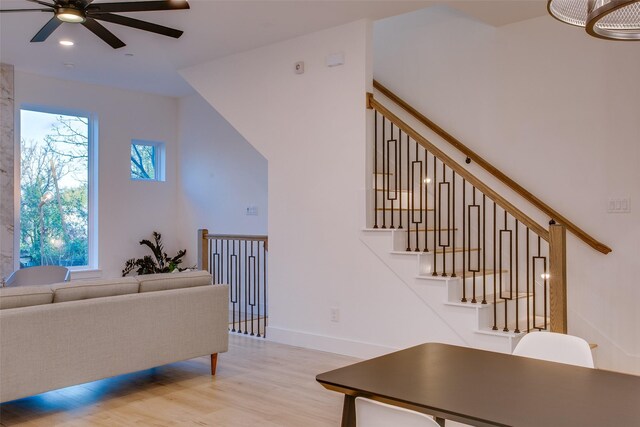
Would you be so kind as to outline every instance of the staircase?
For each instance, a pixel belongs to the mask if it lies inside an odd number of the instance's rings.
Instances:
[[[566,229],[574,233],[597,250],[607,254],[610,249],[592,238],[518,185],[478,156],[378,83],[384,95],[468,156],[467,163],[474,157],[480,164],[549,217],[549,226],[543,226],[523,212],[420,134],[384,105],[372,94],[367,95],[367,106],[373,113],[373,155],[370,198],[371,211],[369,227],[362,232],[361,240],[425,305],[445,321],[465,343],[471,346],[496,351],[511,352],[523,335],[534,330],[546,330],[567,333],[566,276]]]

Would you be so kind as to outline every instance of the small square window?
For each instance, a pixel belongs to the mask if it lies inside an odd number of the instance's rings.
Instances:
[[[130,157],[131,165],[131,179],[135,180],[156,181],[164,181],[164,164],[165,144],[160,142],[150,142],[133,140],[131,144],[131,153]]]

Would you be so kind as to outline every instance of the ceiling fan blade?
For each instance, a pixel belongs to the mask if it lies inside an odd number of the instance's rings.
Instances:
[[[28,12],[32,11],[43,12],[47,12],[51,13],[53,11],[50,9],[3,9],[5,10],[0,10],[0,13],[13,12]]]
[[[163,1],[150,1],[128,2],[98,3],[88,5],[86,10],[95,13],[126,12],[151,11],[176,10],[183,9],[189,9],[190,7],[186,0],[167,0]]]
[[[52,8],[55,8],[55,4],[49,3],[39,0],[25,0],[34,3],[35,3]]]
[[[31,42],[43,42],[63,23],[54,16],[49,20],[31,40]]]
[[[113,48],[116,49],[126,46],[127,45],[123,42],[107,29],[93,18],[87,17],[85,22],[81,24],[84,26],[108,44]]]
[[[100,14],[92,14],[90,16],[95,19],[109,22],[134,28],[159,34],[175,38],[179,38],[183,33],[183,31],[144,21],[123,16],[108,13]]]

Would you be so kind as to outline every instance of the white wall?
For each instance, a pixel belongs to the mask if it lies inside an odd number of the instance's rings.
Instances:
[[[274,340],[332,351],[365,356],[425,341],[460,342],[447,325],[422,303],[360,240],[360,230],[365,224],[364,202],[366,167],[367,112],[364,107],[365,95],[371,84],[371,30],[369,21],[353,23],[224,58],[183,70],[183,77],[269,161],[269,322],[268,337]],[[325,65],[325,56],[335,52],[345,52],[346,65],[330,68]],[[330,322],[330,307],[340,308],[340,323]],[[294,62],[305,61],[305,74],[294,75]]]
[[[162,232],[168,253],[177,251],[177,183],[178,103],[175,98],[125,91],[117,89],[38,76],[16,70],[15,79],[16,109],[26,104],[96,113],[99,121],[99,266],[103,278],[120,275],[126,259],[148,254],[138,243],[141,238],[148,238],[154,230]],[[130,180],[130,139],[161,141],[166,142],[166,182],[143,182]]]
[[[208,103],[199,94],[180,98],[179,105],[180,126],[179,133],[180,144],[179,163],[180,175],[178,197],[179,241],[180,247],[194,248],[196,240],[196,229],[208,228],[211,233],[228,234],[248,234],[263,235],[267,234],[267,161]],[[195,251],[188,251],[186,265],[196,264]],[[258,216],[246,216],[246,209],[250,205],[258,208]]]
[[[613,248],[613,252],[605,257],[571,236],[568,243],[569,331],[599,345],[596,355],[600,367],[640,373],[640,316],[636,307],[640,292],[636,279],[640,241],[640,210],[636,207],[640,196],[640,122],[636,119],[640,108],[640,87],[638,83],[640,56],[635,44],[605,42],[587,36],[584,31],[557,22],[547,16],[497,28],[487,26],[446,8],[434,8],[378,22],[375,28],[375,74],[378,79],[480,154],[571,220]],[[633,206],[630,214],[606,214],[606,201],[612,197],[630,197]]]

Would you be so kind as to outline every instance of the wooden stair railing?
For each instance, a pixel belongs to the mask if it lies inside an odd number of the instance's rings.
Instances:
[[[548,330],[567,333],[566,300],[566,257],[565,224],[552,223],[548,230],[528,216],[438,148],[374,98],[370,92],[367,96],[367,108],[374,110],[374,228],[401,230],[407,252],[418,252],[431,255],[430,276],[462,277],[461,303],[493,304],[492,330],[519,333],[534,330]]]
[[[230,316],[229,323],[231,332],[259,337],[266,337],[267,313],[267,275],[268,253],[268,235],[242,235],[210,234],[207,229],[199,229],[198,234],[198,269],[209,271],[212,275],[213,284],[228,284],[230,291]]]
[[[553,220],[564,225],[568,231],[569,231],[594,249],[604,254],[610,253],[612,249],[594,238],[541,200],[505,174],[482,157],[417,110],[400,97],[379,82],[374,79],[373,84],[374,88],[433,131],[454,147],[464,154],[467,158],[475,162],[530,203],[548,216]]]

